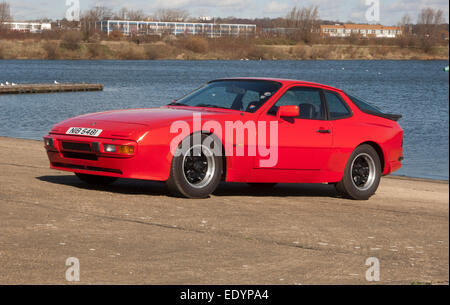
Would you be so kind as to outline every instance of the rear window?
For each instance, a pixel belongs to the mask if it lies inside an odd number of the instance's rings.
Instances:
[[[366,101],[358,97],[356,97],[352,95],[347,94],[347,95],[358,108],[362,111],[369,114],[385,118],[390,120],[397,121],[402,118],[402,115],[398,114],[391,114],[382,112],[380,109],[370,104]]]
[[[371,105],[366,101],[356,96],[347,94],[347,95],[352,101],[361,111],[366,112],[370,112],[379,114],[383,114],[383,112],[378,108],[372,105]]]

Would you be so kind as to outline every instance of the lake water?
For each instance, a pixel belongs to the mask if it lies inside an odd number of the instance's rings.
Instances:
[[[104,92],[89,92],[29,95],[0,95],[0,136],[34,139],[42,139],[52,125],[64,119],[86,113],[115,109],[153,107],[164,105],[192,90],[209,80],[222,77],[247,76],[279,77],[312,81],[326,84],[343,89],[370,100],[377,106],[387,112],[404,114],[400,123],[405,132],[405,159],[403,168],[395,174],[400,175],[449,180],[449,72],[443,72],[443,68],[448,65],[448,61],[27,61],[0,61],[0,82],[31,83],[74,82],[101,83],[105,85]]]

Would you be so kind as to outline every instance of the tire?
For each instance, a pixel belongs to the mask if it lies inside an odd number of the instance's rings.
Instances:
[[[278,183],[247,183],[250,187],[254,188],[263,189],[270,189],[274,188],[277,184]]]
[[[119,178],[112,177],[93,175],[76,173],[74,174],[82,181],[88,184],[92,185],[101,186],[105,186],[114,183]]]
[[[222,146],[218,140],[206,135],[202,134],[200,144],[194,143],[194,135],[183,140],[173,158],[171,166],[170,177],[166,183],[171,194],[177,197],[193,198],[208,198],[217,188],[222,179],[223,165],[223,161],[221,155],[216,152],[218,151],[222,152]]]
[[[347,163],[342,180],[336,184],[337,192],[348,198],[356,200],[368,200],[373,195],[374,195],[379,185],[381,177],[381,163],[378,154],[372,146],[364,144],[356,148],[351,155]]]

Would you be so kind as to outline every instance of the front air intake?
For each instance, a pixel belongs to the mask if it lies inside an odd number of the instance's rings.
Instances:
[[[66,150],[85,151],[89,152],[91,151],[91,147],[89,143],[83,143],[71,142],[67,142],[63,141],[62,144],[63,149]]]

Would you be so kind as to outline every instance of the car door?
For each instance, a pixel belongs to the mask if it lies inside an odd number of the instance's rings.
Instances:
[[[332,143],[332,128],[330,122],[327,121],[327,113],[323,93],[320,88],[300,86],[293,86],[287,90],[269,110],[261,115],[259,121],[264,122],[267,127],[272,123],[276,122],[278,129],[278,142],[277,146],[278,162],[271,168],[282,170],[318,170],[322,169],[329,159]],[[277,111],[280,106],[286,106],[289,105],[294,105],[299,107],[299,116],[294,118],[277,118]],[[267,160],[266,156],[259,153],[263,150],[259,149],[255,161],[254,168],[263,168],[261,160]],[[270,132],[266,132],[266,146],[269,146],[270,140]],[[258,142],[258,147],[262,144]]]
[[[324,94],[327,104],[328,114],[328,118],[332,126],[333,134],[333,144],[331,153],[332,155],[327,170],[334,172],[342,172],[344,169],[350,153],[354,149],[356,134],[361,133],[361,127],[355,124],[353,118],[352,119],[353,114],[350,108],[342,97],[340,93],[332,90],[324,90]]]

